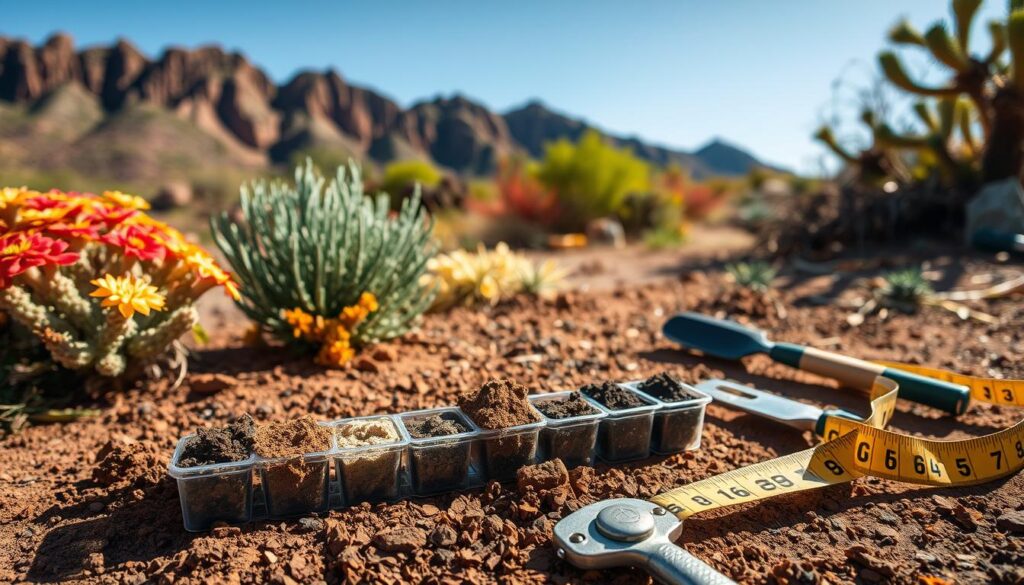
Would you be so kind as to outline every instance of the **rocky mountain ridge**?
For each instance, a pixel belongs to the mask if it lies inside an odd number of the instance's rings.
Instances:
[[[146,178],[169,167],[232,165],[254,168],[293,160],[299,154],[321,151],[380,163],[419,157],[465,175],[491,174],[502,156],[517,152],[541,157],[545,143],[560,138],[576,139],[591,126],[533,102],[502,116],[461,95],[420,102],[407,109],[380,93],[348,83],[337,71],[302,71],[280,86],[242,54],[213,46],[168,49],[152,60],[127,41],[77,51],[69,35],[55,34],[40,46],[0,37],[0,136],[6,144],[0,152],[23,165],[47,167],[64,165],[79,169],[107,168],[122,179]],[[740,149],[717,142],[693,154],[651,145],[638,139],[606,135],[610,141],[633,148],[637,155],[658,165],[676,163],[688,168],[696,176],[742,174],[761,163]]]

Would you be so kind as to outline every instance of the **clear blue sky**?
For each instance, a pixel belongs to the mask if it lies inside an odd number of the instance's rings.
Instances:
[[[845,72],[846,77],[866,80],[889,26],[903,15],[922,28],[949,12],[946,0],[693,0],[632,2],[595,0],[490,2],[437,0],[429,2],[364,1],[212,1],[144,2],[120,0],[31,2],[23,0],[0,0],[0,34],[39,42],[58,29],[70,33],[79,45],[106,43],[124,36],[153,57],[169,44],[191,46],[213,42],[243,52],[280,82],[299,69],[335,67],[349,80],[376,88],[406,106],[437,94],[461,92],[501,112],[534,97],[616,133],[631,134],[670,146],[694,149],[717,135],[746,147],[764,159],[807,171],[815,170],[823,152],[809,137],[831,104],[832,81]],[[987,0],[982,13],[987,18],[1005,11],[1005,0]]]

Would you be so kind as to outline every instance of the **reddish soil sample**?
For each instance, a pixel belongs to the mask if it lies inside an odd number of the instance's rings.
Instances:
[[[334,427],[339,449],[364,447],[380,445],[380,449],[361,450],[355,453],[342,452],[337,458],[346,505],[352,505],[365,501],[374,502],[396,498],[398,494],[398,474],[402,451],[400,447],[387,447],[388,444],[398,443],[401,438],[397,428],[390,418],[381,418],[353,421]]]
[[[598,412],[593,406],[589,404],[577,393],[567,395],[565,399],[538,402],[535,406],[539,410],[546,416],[553,419],[561,419],[573,417],[597,414]]]
[[[331,429],[317,424],[310,416],[306,415],[292,421],[271,423],[257,427],[254,437],[254,451],[263,458],[289,458],[282,462],[270,462],[261,464],[261,479],[266,499],[268,511],[272,516],[290,516],[325,510],[328,502],[328,462],[326,458],[307,460],[302,455],[327,451],[331,446]]]
[[[228,462],[241,461],[249,457],[253,450],[253,442],[255,430],[255,423],[249,415],[243,415],[227,427],[203,428],[197,429],[196,435],[187,442],[182,452],[178,465],[182,467],[191,467]]]
[[[462,394],[459,398],[459,407],[482,429],[496,430],[539,422],[539,416],[533,411],[527,398],[528,392],[527,387],[507,379],[489,380],[476,391]],[[531,429],[524,432],[497,433],[482,437],[484,466],[489,479],[500,481],[510,481],[515,479],[517,468],[533,463],[536,457],[538,433],[539,429]]]
[[[459,395],[458,405],[468,417],[482,429],[500,429],[537,422],[538,418],[527,399],[528,388],[509,379],[492,379],[482,385],[478,390]]]
[[[465,440],[431,441],[425,444],[414,445],[410,451],[411,476],[414,491],[418,494],[427,494],[458,489],[467,482],[469,474],[472,442]],[[455,412],[449,411],[431,415],[422,418],[405,420],[406,429],[414,439],[423,439],[461,434],[471,430]]]
[[[647,402],[634,393],[612,382],[600,382],[586,385],[580,388],[580,392],[597,401],[611,410],[623,410],[647,405]]]

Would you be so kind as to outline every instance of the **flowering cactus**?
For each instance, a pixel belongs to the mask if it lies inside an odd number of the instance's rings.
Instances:
[[[180,232],[144,214],[149,205],[141,198],[114,191],[105,192],[102,196],[54,191],[43,193],[22,188],[4,188],[0,193],[0,310],[30,331],[48,351],[53,360],[64,367],[85,374],[119,377],[134,363],[143,363],[165,353],[172,343],[199,321],[193,301],[212,287],[220,286],[237,299],[238,290],[230,275],[221,269],[204,250],[187,242]]]
[[[545,294],[555,289],[566,274],[550,259],[538,264],[521,254],[512,252],[506,243],[500,242],[492,251],[481,245],[475,253],[464,250],[457,250],[447,254],[440,254],[428,263],[428,273],[422,277],[423,286],[436,287],[438,292],[431,310],[444,310],[457,305],[495,304],[504,298],[520,293]]]

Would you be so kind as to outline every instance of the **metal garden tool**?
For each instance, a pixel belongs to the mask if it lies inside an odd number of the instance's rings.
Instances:
[[[835,379],[846,386],[860,389],[871,388],[873,380],[878,376],[889,378],[899,384],[899,397],[934,407],[955,415],[963,413],[968,406],[970,395],[967,387],[850,357],[796,344],[770,342],[764,332],[745,327],[733,321],[718,319],[687,311],[671,317],[663,326],[663,333],[670,340],[713,356],[733,360],[757,353],[765,353],[775,361],[810,372]]]
[[[729,406],[797,429],[812,431],[819,436],[823,436],[827,417],[834,416],[860,421],[862,417],[841,409],[824,409],[730,381],[718,379],[710,379],[697,384],[696,388],[712,397],[715,404]]]
[[[682,521],[662,507],[647,501],[625,498],[600,501],[582,508],[559,521],[554,530],[554,540],[560,557],[583,569],[600,569],[623,566],[642,567],[661,582],[671,585],[735,585],[733,581],[673,543],[682,530]]]

